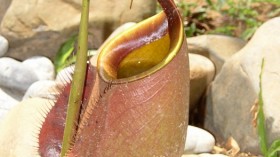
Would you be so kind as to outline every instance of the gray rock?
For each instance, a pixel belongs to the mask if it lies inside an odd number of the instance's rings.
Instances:
[[[19,90],[24,92],[25,91],[26,91],[31,84],[39,80],[39,79],[34,71],[29,66],[25,65],[18,61],[11,58],[3,57],[4,58],[0,58],[0,86],[2,86],[8,88]]]
[[[215,75],[215,68],[213,63],[207,58],[203,56],[196,54],[189,53],[190,74],[190,110],[192,110],[196,105],[199,101],[203,95],[203,94],[209,85],[213,80]]]
[[[22,91],[14,89],[3,87],[0,86],[1,90],[14,99],[18,101],[20,101],[22,98],[24,94]]]
[[[220,35],[203,35],[199,36],[193,37],[187,39],[188,43],[188,48],[190,53],[194,53],[202,55],[206,57],[207,57],[214,62],[216,69],[216,73],[219,73],[225,61],[229,58],[235,53],[239,51],[246,43],[246,42],[238,38]]]
[[[13,0],[1,23],[0,33],[4,35],[9,40],[10,48],[7,56],[21,60],[24,60],[35,55],[47,56],[49,58],[53,59],[61,44],[67,40],[71,36],[78,33],[80,19],[81,1],[73,0],[64,0],[42,1],[39,3],[35,0]],[[111,33],[115,29],[122,24],[131,21],[138,22],[155,14],[156,8],[156,1],[146,0],[141,0],[133,1],[132,9],[130,9],[130,0],[95,0],[90,2],[89,29],[89,49],[97,49]]]
[[[4,55],[4,53],[5,55],[8,50],[8,43],[7,39],[0,35],[0,57]]]
[[[188,154],[192,154],[190,153],[196,154],[203,153],[207,153],[211,152],[215,144],[215,140],[213,136],[208,132],[200,128],[195,127],[190,125],[188,125],[187,131],[187,135],[185,147],[184,152]]]
[[[15,98],[9,95],[11,94],[6,92],[8,91],[4,89],[2,89],[0,87],[0,122],[6,114],[7,114],[10,109],[16,105],[19,101]],[[19,93],[15,94],[15,93],[12,95],[16,95]],[[7,92],[13,92],[11,91],[7,90],[9,91]]]
[[[40,56],[35,56],[23,61],[22,64],[30,67],[36,74],[39,80],[54,80],[55,76],[55,68],[53,64],[48,58]]]
[[[30,86],[23,97],[23,99],[27,99],[37,97],[48,99],[52,99],[52,100],[56,99],[57,89],[57,83],[55,81],[47,80],[42,80],[34,83]]]
[[[212,131],[215,135],[220,137],[224,140],[232,136],[238,143],[242,151],[251,152],[256,154],[260,153],[256,128],[252,125],[253,118],[253,114],[249,111],[258,99],[259,87],[259,76],[261,68],[261,63],[263,58],[265,59],[265,63],[263,77],[263,92],[264,110],[265,114],[268,143],[271,144],[273,140],[280,138],[280,99],[280,61],[280,17],[269,20],[263,24],[257,31],[245,47],[237,53],[225,63],[219,75],[218,75],[213,83],[207,102],[206,129],[207,128]]]

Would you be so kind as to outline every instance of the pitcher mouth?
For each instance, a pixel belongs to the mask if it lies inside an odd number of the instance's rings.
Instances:
[[[163,68],[166,65],[175,57],[179,50],[183,42],[183,27],[182,22],[180,18],[173,17],[169,17],[163,12],[162,12],[140,23],[126,31],[120,34],[111,40],[104,46],[100,53],[98,57],[97,64],[98,72],[100,76],[105,82],[118,83],[124,83],[128,82],[135,81],[148,76]],[[170,16],[180,16],[179,13],[173,14]],[[175,21],[178,19],[180,21]]]
[[[178,18],[177,18],[180,22],[176,21],[176,17],[169,17],[163,12],[162,12],[140,23],[126,31],[122,33],[114,38],[104,46],[100,53],[98,57],[97,66],[100,77],[106,82],[117,83],[122,83],[134,81],[148,76],[163,68],[167,64],[175,57],[179,50],[183,42],[183,37],[184,37],[182,21]],[[178,15],[173,13],[172,16],[180,16],[178,12]]]

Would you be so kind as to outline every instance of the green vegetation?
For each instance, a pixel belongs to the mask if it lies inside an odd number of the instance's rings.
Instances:
[[[184,16],[185,24],[185,32],[187,37],[193,36],[205,34],[206,32],[212,28],[212,26],[207,24],[208,22],[212,20],[208,17],[207,16],[207,10],[208,12],[209,8],[203,6],[199,7],[198,4],[194,3],[190,3],[180,2],[182,3],[177,3],[178,8],[181,10],[182,16],[183,18]],[[198,9],[193,12],[193,10],[194,8],[196,8]],[[212,2],[209,0],[207,1]],[[212,3],[208,3],[210,4]]]
[[[64,68],[68,66],[73,63],[74,63],[76,57],[73,54],[73,50],[74,52],[75,45],[77,38],[77,36],[75,35],[71,37],[64,43],[63,43],[56,55],[55,58],[54,62],[55,68],[57,73]]]
[[[262,92],[263,94],[262,87],[262,78],[264,66],[264,60],[263,58],[261,68],[260,79],[259,88],[260,86],[259,97],[258,107],[257,116],[257,129],[259,138],[259,142],[261,151],[265,157],[277,157],[277,153],[280,152],[280,139],[275,140],[268,149],[266,133],[265,117],[263,109],[263,103],[264,105],[263,98]]]
[[[245,29],[240,33],[240,37],[247,40],[248,39],[253,35],[256,30],[262,23],[257,19],[258,13],[255,9],[251,7],[252,1],[246,0],[240,0],[236,2],[232,1],[234,0],[231,0],[227,1],[226,5],[228,5],[228,9],[222,10],[221,9],[222,14],[229,18],[229,20],[234,23],[230,23],[231,28],[228,30],[227,28],[220,32],[231,35],[235,35],[231,33],[234,32],[238,27],[242,27]],[[219,32],[218,29],[217,29],[212,32]],[[222,27],[226,28],[229,26],[224,26]]]
[[[258,27],[264,22],[269,19],[280,15],[280,0],[205,0],[205,2],[201,4],[195,3],[190,2],[181,0],[177,4],[184,18],[185,30],[186,34],[188,37],[205,34],[221,34],[239,37],[246,40],[250,39]]]
[[[60,72],[63,69],[75,63],[77,58],[75,54],[74,53],[75,48],[75,44],[77,40],[77,36],[72,36],[64,43],[63,43],[56,56],[54,62],[56,73]],[[89,58],[90,57],[96,55],[97,51],[91,50],[89,50],[87,54]]]

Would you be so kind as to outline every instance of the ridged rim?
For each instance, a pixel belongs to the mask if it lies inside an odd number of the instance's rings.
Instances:
[[[109,82],[115,84],[121,83],[125,83],[138,80],[151,75],[161,69],[170,62],[171,62],[174,57],[178,54],[182,45],[184,36],[183,25],[182,21],[180,17],[180,14],[176,8],[175,4],[173,2],[169,2],[165,0],[159,0],[164,10],[165,11],[160,13],[146,20],[139,23],[133,27],[111,39],[106,45],[104,45],[98,57],[97,64],[98,72],[100,76],[105,82]],[[116,69],[112,68],[112,64],[115,60],[112,54],[112,49],[118,49],[118,44],[122,43],[129,35],[129,34],[137,32],[136,35],[144,35],[146,33],[141,34],[140,30],[143,31],[150,30],[150,23],[153,22],[159,24],[166,20],[166,16],[168,21],[168,32],[170,36],[170,45],[169,54],[158,64],[146,71],[136,75],[130,77],[124,78],[119,78],[121,79],[116,78]]]

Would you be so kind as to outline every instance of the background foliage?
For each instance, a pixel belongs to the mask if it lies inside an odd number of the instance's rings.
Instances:
[[[188,37],[200,35],[205,34],[221,34],[239,37],[246,40],[250,39],[258,27],[263,23],[269,19],[280,15],[280,0],[187,0],[177,0],[176,2],[181,12],[184,19],[185,31]],[[158,11],[162,10],[158,6]]]

